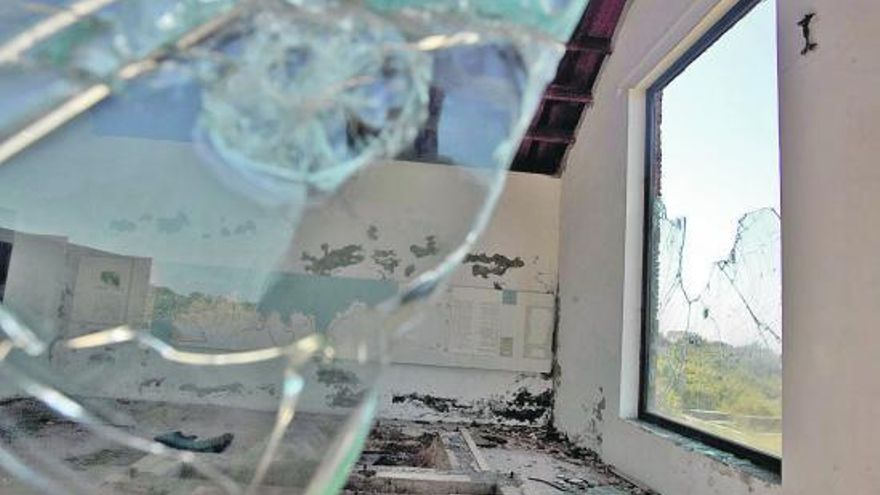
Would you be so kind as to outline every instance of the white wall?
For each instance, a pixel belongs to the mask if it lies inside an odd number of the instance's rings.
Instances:
[[[7,292],[8,307],[27,315],[47,315],[47,336],[72,336],[101,328],[107,318],[78,318],[77,301],[97,310],[102,296],[89,299],[76,280],[79,258],[70,254],[86,245],[125,255],[118,258],[145,262],[146,273],[132,289],[142,292],[149,286],[166,286],[183,295],[195,290],[217,293],[247,277],[237,273],[206,276],[217,267],[248,265],[249,257],[260,258],[259,267],[273,265],[280,256],[280,270],[312,278],[304,252],[320,257],[325,243],[330,250],[356,244],[363,259],[353,264],[342,263],[328,274],[345,280],[382,280],[394,288],[433,266],[462,240],[486,194],[481,182],[487,171],[437,165],[392,162],[374,166],[348,183],[340,196],[303,217],[295,242],[279,239],[277,218],[258,207],[240,204],[205,171],[189,144],[93,134],[86,124],[70,128],[54,137],[56,145],[35,150],[0,171],[1,206],[17,214],[3,225],[23,231],[61,236],[53,261],[68,271],[36,277],[51,267],[40,252],[49,248],[48,237],[20,233],[13,254],[12,284]],[[523,264],[501,275],[477,276],[468,263],[452,274],[451,289],[478,293],[501,311],[504,332],[517,336],[513,358],[426,348],[425,344],[454,340],[441,312],[429,315],[388,370],[380,396],[379,415],[417,419],[514,421],[520,413],[513,399],[522,392],[541,401],[539,423],[549,420],[551,341],[556,289],[560,180],[549,177],[510,172],[497,212],[473,252],[521,259]],[[267,385],[282,374],[260,370],[223,370],[213,374],[183,371],[156,360],[154,354],[110,348],[55,360],[81,394],[220,403],[272,409],[278,402]],[[192,333],[174,343],[187,348],[240,349],[272,345],[271,331],[258,331],[247,314],[236,319],[225,313],[193,325]],[[546,353],[539,359],[522,359],[529,309],[538,306],[550,317],[542,319]],[[352,383],[317,385],[313,402],[330,406]],[[391,274],[371,260],[375,250],[392,250],[400,263]],[[425,246],[428,234],[436,237],[437,253],[420,257],[411,252],[414,245]],[[60,175],[71,166],[84,173],[73,180]],[[254,230],[240,234],[227,232],[250,221]],[[39,291],[42,278],[51,285],[51,298]],[[504,293],[513,293],[519,301],[514,306],[503,302]],[[171,232],[159,225],[184,217]],[[69,299],[60,317],[58,300],[66,293]],[[261,278],[252,284],[256,298],[264,287]],[[113,380],[98,380],[100,374],[112,374]],[[118,156],[136,157],[121,163]]]
[[[786,494],[877,493],[880,488],[880,358],[880,333],[878,329],[878,302],[880,298],[880,127],[880,4],[874,0],[788,0],[779,2],[782,170],[783,285],[784,359],[784,490]],[[817,12],[812,30],[819,49],[801,57],[803,39],[796,24],[806,12]]]
[[[444,421],[485,421],[516,422],[517,408],[511,399],[524,390],[533,397],[551,394],[553,381],[549,377],[551,358],[532,360],[527,359],[503,360],[483,354],[453,355],[447,352],[433,352],[424,345],[435,340],[427,336],[426,332],[448,331],[445,327],[432,324],[431,318],[443,317],[435,313],[429,313],[428,320],[413,330],[414,338],[403,341],[395,354],[395,363],[388,370],[380,398],[379,416]],[[521,316],[527,313],[530,301],[548,309],[552,316],[555,303],[559,225],[559,206],[560,180],[552,177],[511,172],[492,220],[472,251],[477,253],[502,254],[510,258],[520,257],[525,262],[525,267],[509,270],[504,276],[474,277],[470,265],[464,265],[453,274],[450,281],[452,291],[462,288],[469,292],[477,290],[485,296],[499,297],[500,292],[493,287],[496,282],[506,290],[516,292]],[[455,400],[459,406],[446,411],[433,409],[418,400],[400,399],[413,395]],[[515,355],[520,355],[520,340],[529,336],[518,334]],[[549,419],[551,409],[547,406],[547,413],[537,423],[543,423]],[[547,329],[549,339],[553,329],[552,317]],[[517,326],[529,323],[516,320]]]
[[[781,484],[698,445],[634,422],[637,410],[643,171],[644,88],[733,2],[709,0],[632,1],[617,35],[614,51],[596,88],[596,101],[579,133],[563,178],[560,266],[561,319],[558,340],[560,375],[555,411],[557,426],[580,442],[599,450],[603,458],[629,475],[664,494],[811,494],[876,493],[880,484],[880,429],[876,428],[880,410],[880,334],[876,330],[876,309],[880,294],[880,232],[877,228],[880,211],[880,124],[880,55],[880,4],[874,1],[794,0],[779,1],[779,40],[782,183],[784,354],[784,452]],[[797,22],[811,10],[818,14],[812,30],[820,49],[802,57],[803,38]]]

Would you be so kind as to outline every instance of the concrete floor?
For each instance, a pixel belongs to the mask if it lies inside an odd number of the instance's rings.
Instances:
[[[485,495],[503,494],[554,495],[561,493],[582,493],[590,495],[648,494],[617,475],[589,452],[573,447],[548,430],[534,428],[381,421],[374,428],[346,488],[349,492]],[[178,461],[152,455],[106,440],[83,426],[61,418],[31,399],[0,402],[0,447],[19,456],[23,463],[47,474],[44,479],[56,480],[59,486],[42,489],[49,492],[98,493],[136,495],[220,494],[224,492]],[[89,402],[94,409],[103,411],[108,424],[138,437],[149,438],[176,430],[204,438],[231,432],[236,436],[226,451],[218,454],[195,454],[198,459],[214,467],[242,486],[249,480],[275,419],[272,413],[211,406],[102,400]],[[296,419],[266,477],[267,488],[259,494],[299,493],[313,474],[319,460],[341,429],[342,418],[301,414]],[[0,468],[0,492],[4,495],[28,495],[39,493]]]

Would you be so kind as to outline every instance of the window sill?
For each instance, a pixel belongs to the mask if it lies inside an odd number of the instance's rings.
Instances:
[[[673,432],[651,423],[637,419],[624,419],[623,422],[635,428],[651,435],[665,439],[683,450],[703,456],[721,464],[743,475],[769,484],[780,485],[782,481],[779,473],[757,466],[748,460],[736,456],[728,452],[714,448],[694,439]]]

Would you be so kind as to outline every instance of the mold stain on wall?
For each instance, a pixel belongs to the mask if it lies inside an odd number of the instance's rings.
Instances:
[[[602,432],[602,424],[604,420],[604,412],[607,404],[603,387],[599,387],[597,392],[593,399],[592,406],[584,409],[588,409],[588,432],[594,439],[597,447],[601,447],[603,441]]]
[[[447,397],[442,397],[429,394],[411,393],[393,395],[391,399],[392,404],[409,404],[441,414],[453,413],[463,419],[492,423],[509,423],[535,425],[548,424],[552,413],[553,395],[553,390],[549,388],[541,392],[537,393],[530,391],[524,387],[520,387],[517,391],[482,399],[468,401]]]
[[[322,367],[317,370],[316,377],[317,381],[328,388],[329,392],[325,396],[326,404],[331,407],[351,408],[356,406],[361,402],[366,391],[361,387],[361,383],[356,374],[350,371],[338,368],[330,367]]]

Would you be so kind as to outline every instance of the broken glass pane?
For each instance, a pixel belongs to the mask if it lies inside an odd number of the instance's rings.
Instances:
[[[341,489],[368,430],[376,405],[376,384],[396,336],[413,325],[428,300],[463,259],[487,221],[503,184],[507,166],[563,51],[562,47],[587,1],[476,2],[447,8],[436,2],[229,0],[73,0],[42,3],[14,2],[0,7],[0,241],[4,255],[0,315],[0,468],[4,494],[33,493],[334,493]]]
[[[781,265],[774,3],[764,1],[656,94],[659,156],[653,172],[657,184],[653,204],[649,289],[650,295],[648,377],[646,411],[776,457],[781,455],[782,330],[781,319]]]

